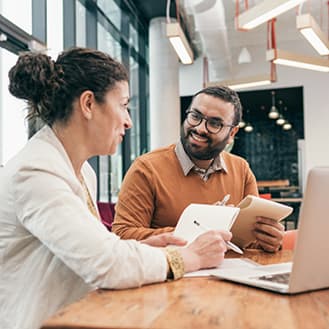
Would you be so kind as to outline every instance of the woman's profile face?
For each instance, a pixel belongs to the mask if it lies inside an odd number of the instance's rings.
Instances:
[[[125,130],[132,127],[132,122],[128,112],[129,96],[129,86],[127,81],[121,81],[116,83],[113,89],[110,90],[105,94],[103,103],[94,103],[95,108],[93,112],[93,124],[91,128],[92,132],[89,136],[90,136],[92,144],[96,154],[101,155],[106,155],[115,154],[118,144],[121,143],[125,134]]]

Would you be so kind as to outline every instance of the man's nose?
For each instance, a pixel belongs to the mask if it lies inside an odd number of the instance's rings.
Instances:
[[[208,131],[206,126],[207,124],[207,120],[204,118],[203,117],[199,125],[195,127],[197,131],[203,132],[207,133]]]

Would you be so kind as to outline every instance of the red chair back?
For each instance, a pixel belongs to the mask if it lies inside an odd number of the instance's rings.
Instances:
[[[111,230],[115,212],[114,208],[115,204],[108,202],[97,202],[97,204],[100,215],[102,222],[107,228],[110,232]]]
[[[271,200],[271,193],[262,193],[264,194],[259,194],[259,197],[262,198],[266,199]]]

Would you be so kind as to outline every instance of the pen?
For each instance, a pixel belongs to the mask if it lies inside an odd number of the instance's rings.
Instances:
[[[226,194],[228,195],[225,195],[223,199],[222,198],[222,202],[221,200],[217,205],[223,206],[226,205],[227,202],[230,198],[230,194]]]
[[[243,254],[243,251],[237,246],[231,242],[229,241],[225,241],[226,244],[228,248],[235,252],[239,254]],[[209,231],[210,229],[201,224],[196,220],[194,220],[193,223],[197,226],[204,231]]]

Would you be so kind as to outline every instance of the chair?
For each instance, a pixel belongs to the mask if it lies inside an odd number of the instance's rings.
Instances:
[[[264,199],[271,200],[271,193],[261,193],[263,194],[259,194],[259,197]]]
[[[109,231],[111,231],[115,212],[114,208],[115,204],[110,202],[97,202],[97,204],[101,219],[102,223],[106,226]]]
[[[285,232],[282,243],[282,249],[285,250],[293,250],[295,246],[298,233],[298,230],[296,229],[294,230],[289,230]]]

